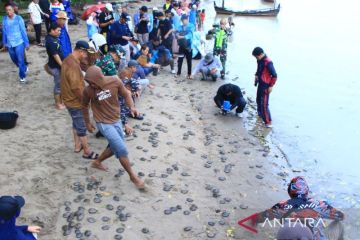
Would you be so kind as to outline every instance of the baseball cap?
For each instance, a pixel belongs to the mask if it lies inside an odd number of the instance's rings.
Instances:
[[[128,67],[137,67],[139,65],[137,61],[135,60],[130,60],[128,63]]]
[[[213,61],[214,57],[213,59],[213,54],[211,53],[207,53],[204,58],[204,61],[207,63],[211,63],[209,62]]]
[[[23,197],[19,196],[13,196],[15,197],[9,196],[3,196],[1,197],[0,198],[0,217],[5,218],[3,219],[8,220],[15,216],[20,209],[25,205],[25,201]]]
[[[184,14],[181,16],[181,20],[187,20],[188,19],[188,15]]]
[[[121,13],[120,18],[123,19],[128,20],[128,16],[130,16],[126,13]]]
[[[95,53],[90,47],[88,42],[87,42],[83,40],[80,40],[76,42],[75,49],[85,50],[86,51],[90,53]]]
[[[109,11],[113,11],[113,8],[111,3],[106,3],[105,8]]]
[[[148,10],[149,9],[145,6],[143,6],[138,10],[144,11],[142,12],[147,12]]]

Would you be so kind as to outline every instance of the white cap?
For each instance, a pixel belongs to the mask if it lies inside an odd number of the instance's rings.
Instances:
[[[197,9],[197,7],[194,3],[192,6],[193,9]]]
[[[158,11],[159,9],[157,7],[153,7],[152,11],[153,10],[154,11]]]
[[[111,3],[106,3],[106,5],[105,6],[108,11],[113,11],[113,8]]]

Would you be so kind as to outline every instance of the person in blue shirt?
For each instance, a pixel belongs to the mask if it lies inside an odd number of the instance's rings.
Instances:
[[[174,8],[171,11],[171,21],[173,25],[174,30],[175,29],[178,29],[180,27],[181,23],[181,15],[178,14]]]
[[[9,54],[11,59],[15,65],[19,68],[19,75],[20,83],[26,83],[26,73],[28,70],[25,59],[25,49],[28,50],[29,48],[29,42],[23,18],[15,13],[14,8],[11,4],[6,4],[5,9],[7,16],[3,17],[2,41],[4,49],[8,49]]]
[[[193,4],[189,14],[189,22],[192,24],[196,27],[197,25],[197,6],[194,4]]]
[[[36,240],[36,234],[40,232],[41,228],[37,226],[26,226],[28,225],[20,226],[16,226],[16,219],[20,214],[20,209],[24,206],[25,202],[24,198],[20,196],[14,196],[16,197],[8,196],[1,196],[0,199],[0,240]]]
[[[123,13],[122,13],[120,17],[120,21],[118,21],[112,24],[110,28],[110,44],[108,45],[115,45],[120,44],[122,48],[126,51],[126,61],[128,62],[130,59],[130,49],[129,42],[133,37],[133,33],[131,32],[129,27],[127,23],[128,15],[129,14]]]
[[[72,53],[72,49],[69,35],[65,25],[68,18],[66,13],[67,12],[61,11],[56,15],[57,19],[57,23],[60,28],[61,28],[61,32],[59,38],[60,43],[62,50],[64,58],[65,59],[66,57]]]
[[[181,19],[182,23],[182,24],[177,30],[176,36],[178,43],[179,47],[178,64],[178,68],[176,77],[179,77],[181,74],[182,66],[184,58],[185,57],[186,57],[187,63],[187,78],[191,80],[192,62],[192,44],[193,34],[195,30],[195,26],[193,24],[189,23],[189,20],[187,15],[182,15]]]

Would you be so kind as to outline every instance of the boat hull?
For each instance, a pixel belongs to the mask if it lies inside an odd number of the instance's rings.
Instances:
[[[254,10],[236,11],[230,9],[224,8],[217,6],[215,2],[214,3],[215,10],[217,14],[233,15],[240,16],[276,16],[279,14],[280,10],[280,3],[276,8],[266,9]]]

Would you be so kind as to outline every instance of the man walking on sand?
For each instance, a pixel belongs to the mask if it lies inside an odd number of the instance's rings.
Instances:
[[[104,151],[97,160],[93,161],[92,167],[107,171],[107,169],[102,165],[102,161],[110,157],[114,154],[119,160],[121,164],[130,176],[130,180],[140,189],[144,189],[144,183],[134,172],[131,167],[128,157],[128,151],[125,145],[122,124],[120,117],[119,95],[125,98],[125,102],[130,109],[132,115],[137,116],[138,112],[135,108],[130,92],[125,88],[121,80],[116,76],[104,76],[100,68],[96,66],[90,66],[86,73],[85,80],[90,85],[85,88],[83,95],[83,99],[82,104],[84,117],[88,131],[91,132],[94,130],[94,126],[90,123],[89,114],[89,104],[91,107],[96,124],[97,127],[109,142],[109,146]]]
[[[68,56],[63,62],[61,68],[61,97],[72,119],[73,125],[73,131],[75,146],[74,152],[78,154],[82,150],[84,151],[83,158],[88,159],[96,159],[98,155],[91,151],[89,147],[87,138],[86,133],[86,127],[82,110],[82,94],[85,87],[84,78],[81,70],[80,63],[82,62],[86,62],[88,57],[88,53],[92,53],[88,43],[81,40],[77,42],[73,53]]]
[[[3,17],[2,26],[3,26],[2,31],[2,36],[3,50],[8,49],[9,54],[11,59],[15,65],[19,68],[19,77],[20,83],[26,83],[26,74],[28,70],[26,65],[25,54],[25,49],[28,50],[29,48],[29,41],[27,35],[23,18],[15,13],[13,5],[9,4],[5,5],[6,16]]]
[[[258,116],[262,118],[267,128],[272,128],[271,121],[272,121],[270,112],[269,107],[269,96],[275,83],[277,79],[277,74],[272,62],[270,58],[269,59],[261,47],[257,47],[253,50],[252,54],[257,60],[257,70],[255,74],[255,86],[257,86],[257,99],[256,97],[257,104],[257,108]]]

